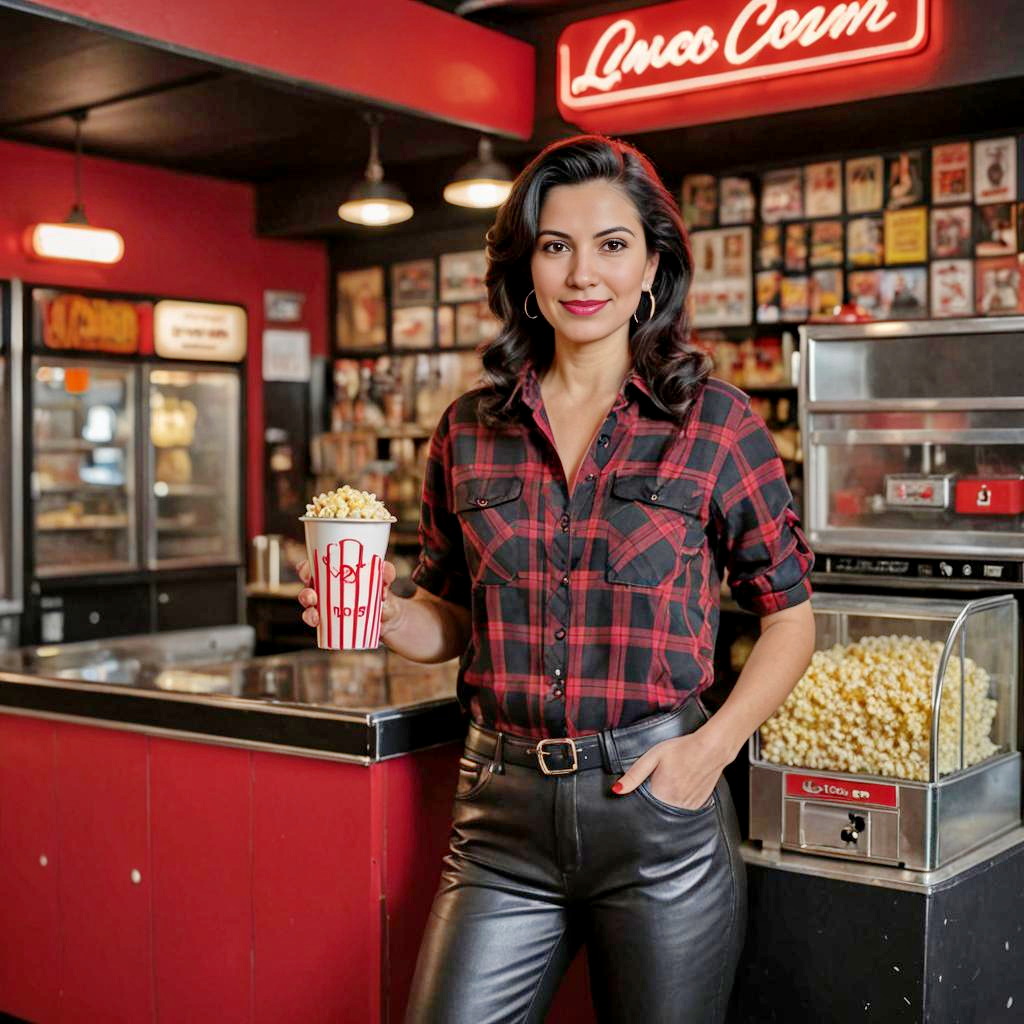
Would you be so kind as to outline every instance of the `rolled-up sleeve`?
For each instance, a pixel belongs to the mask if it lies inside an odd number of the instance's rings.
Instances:
[[[712,494],[712,527],[716,535],[716,559],[726,574],[733,597],[740,606],[762,617],[808,600],[812,593],[809,578],[815,560],[800,524],[782,464],[772,438],[762,419],[746,405],[732,430],[727,430],[722,458]]]
[[[419,533],[420,552],[418,563],[410,577],[416,584],[438,597],[469,608],[471,599],[470,578],[465,556],[461,527],[453,511],[452,490],[450,424],[453,410],[450,406],[440,420],[430,442],[424,475]]]

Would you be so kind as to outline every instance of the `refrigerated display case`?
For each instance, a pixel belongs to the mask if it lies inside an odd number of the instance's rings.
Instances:
[[[35,357],[32,361],[33,457],[31,486],[35,573],[39,577],[72,576],[102,572],[128,571],[137,568],[139,539],[136,492],[136,377],[131,364]]]
[[[147,367],[145,372],[148,409],[147,479],[152,481],[149,493],[149,520],[154,528],[148,542],[148,565],[155,569],[196,564],[238,563],[241,558],[239,530],[240,500],[239,488],[226,485],[240,478],[240,380],[235,370]]]
[[[26,583],[33,588],[32,613],[22,639],[27,643],[75,641],[130,633],[235,623],[243,617],[244,399],[245,310],[232,305],[66,292],[50,288],[29,288],[22,315],[32,350],[25,394],[32,426],[26,448],[30,499]]]

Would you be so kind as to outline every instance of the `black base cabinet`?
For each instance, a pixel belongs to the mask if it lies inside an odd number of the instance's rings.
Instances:
[[[29,614],[24,617],[21,643],[28,645],[75,642],[160,631],[228,625],[243,622],[243,583],[238,567],[170,573],[141,578],[42,581],[31,601]]]
[[[749,924],[728,1020],[732,1024],[994,1024],[1024,1021],[1024,844],[1019,841],[926,891],[908,891],[860,882],[856,883],[748,863]]]

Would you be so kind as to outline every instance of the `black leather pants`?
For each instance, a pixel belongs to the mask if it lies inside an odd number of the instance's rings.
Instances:
[[[693,701],[682,709],[612,733],[613,741],[603,743],[598,766],[592,749],[585,769],[550,777],[525,764],[523,740],[516,747],[519,763],[511,763],[510,741],[471,726],[460,770],[450,848],[421,949],[406,1015],[406,1024],[531,1024],[542,1021],[563,975],[582,944],[586,945],[593,1004],[601,1024],[716,1024],[723,1019],[746,924],[745,878],[735,812],[724,777],[706,806],[693,812],[658,801],[645,784],[625,797],[609,790],[619,773],[655,742],[691,731],[704,721],[705,712]],[[569,763],[557,749],[547,763],[555,767]]]

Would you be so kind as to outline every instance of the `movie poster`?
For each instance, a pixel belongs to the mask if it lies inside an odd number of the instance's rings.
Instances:
[[[833,217],[842,214],[842,172],[840,160],[807,165],[804,170],[805,193],[804,208],[804,217]]]
[[[975,256],[982,257],[1012,255],[1017,252],[1017,205],[1013,203],[994,203],[975,207]]]
[[[803,184],[801,167],[764,173],[762,180],[761,205],[761,219],[767,223],[803,218]]]
[[[882,265],[884,252],[883,244],[884,234],[882,217],[877,215],[854,218],[847,223],[847,265],[852,268],[875,267]]]
[[[807,276],[791,276],[782,278],[781,285],[781,301],[782,319],[788,321],[799,321],[806,320],[809,314],[809,288]]]
[[[756,212],[756,202],[752,179],[744,176],[726,176],[721,179],[719,187],[719,222],[722,226],[753,223]]]
[[[885,260],[887,264],[923,263],[928,257],[928,210],[924,206],[901,210],[886,211],[884,228]]]
[[[946,204],[970,202],[972,197],[972,157],[970,141],[936,146],[932,148],[932,204]]]
[[[757,304],[755,318],[757,323],[777,323],[781,317],[781,286],[782,276],[780,272],[776,270],[759,271],[756,275],[756,300]]]
[[[850,300],[860,307],[867,313],[876,318],[881,316],[881,292],[883,271],[879,270],[858,270],[847,273],[847,287]]]
[[[1017,199],[1016,139],[1012,137],[977,140],[974,145],[974,159],[975,171],[974,178],[975,202],[979,204],[1014,201]]]
[[[792,222],[785,225],[784,266],[787,272],[806,272],[808,261],[807,224],[803,222]]]
[[[753,311],[751,248],[751,228],[744,226],[707,231],[693,232],[690,236],[694,262],[694,281],[691,289],[694,299],[694,326],[699,327],[711,327],[750,324]]]
[[[931,316],[936,317],[947,317],[970,316],[974,314],[974,266],[972,260],[942,260],[932,262],[930,266]]]
[[[887,170],[887,188],[886,209],[897,210],[915,206],[924,202],[924,185],[923,150],[913,150],[899,153],[889,158]]]
[[[945,208],[933,208],[930,212],[930,250],[932,259],[956,259],[969,258],[972,254],[973,239],[972,222],[972,206],[957,206]]]
[[[841,220],[821,220],[812,222],[810,226],[810,254],[809,261],[811,267],[825,267],[842,265],[844,257],[843,234],[843,225]]]
[[[1010,256],[976,260],[976,293],[977,312],[984,315],[1000,315],[1016,313],[1024,311],[1021,299],[1021,264],[1017,256]]]
[[[842,304],[844,287],[843,271],[839,269],[820,269],[812,272],[809,285],[809,313],[811,318],[831,318]]]
[[[895,320],[924,318],[928,316],[927,271],[924,267],[882,270],[880,314],[882,318]]]
[[[854,214],[881,210],[883,203],[883,187],[884,165],[882,156],[869,156],[847,160],[845,164],[846,198],[847,213]]]
[[[762,224],[759,229],[759,242],[757,252],[757,266],[759,270],[777,269],[783,266],[783,229],[781,224]]]
[[[713,175],[703,174],[688,174],[682,180],[680,206],[684,222],[690,230],[710,227],[714,227],[718,204],[717,180]]]

